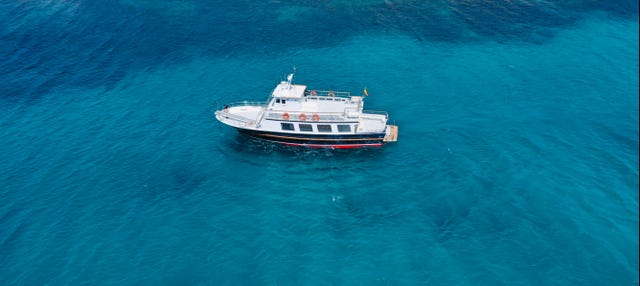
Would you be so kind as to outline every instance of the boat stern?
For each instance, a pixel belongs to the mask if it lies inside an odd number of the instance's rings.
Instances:
[[[383,142],[397,142],[398,136],[398,126],[396,125],[387,125],[385,131],[385,136],[383,140]]]

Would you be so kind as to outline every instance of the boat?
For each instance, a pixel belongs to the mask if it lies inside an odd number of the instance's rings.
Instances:
[[[216,119],[222,123],[235,128],[241,133],[257,138],[291,146],[302,146],[314,148],[331,148],[338,149],[368,147],[379,147],[389,142],[396,142],[398,137],[398,126],[387,124],[389,118],[387,112],[363,110],[364,98],[368,95],[365,87],[363,96],[353,96],[348,92],[325,90],[309,90],[306,85],[292,83],[295,71],[278,84],[265,102],[250,102],[246,101],[227,104],[221,109],[215,111]]]

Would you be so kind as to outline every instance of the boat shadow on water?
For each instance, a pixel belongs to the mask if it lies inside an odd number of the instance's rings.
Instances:
[[[230,136],[221,143],[229,148],[224,149],[236,151],[240,153],[262,155],[275,153],[280,155],[302,157],[336,157],[345,156],[350,157],[355,155],[359,157],[364,156],[374,158],[384,153],[384,148],[378,147],[370,147],[349,149],[321,148],[317,148],[302,146],[289,146],[276,142],[255,138],[245,134],[240,133],[236,133],[235,136]]]

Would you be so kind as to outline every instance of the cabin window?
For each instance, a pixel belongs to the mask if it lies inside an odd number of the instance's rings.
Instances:
[[[282,99],[281,102],[282,104],[286,104],[286,100],[284,99]]]
[[[299,130],[302,131],[306,131],[311,132],[313,131],[312,126],[311,124],[299,124]]]
[[[276,101],[276,103],[280,103],[280,99],[276,99],[275,103]]]
[[[351,132],[351,128],[350,125],[337,125],[339,133],[340,132]]]
[[[294,130],[294,125],[291,123],[281,123],[281,129],[287,131],[294,131],[295,129]]]
[[[317,126],[318,132],[332,132],[331,125],[326,125],[318,124]]]

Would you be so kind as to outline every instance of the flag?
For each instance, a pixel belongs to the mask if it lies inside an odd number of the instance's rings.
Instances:
[[[365,96],[369,96],[367,91],[365,86],[363,91]]]

